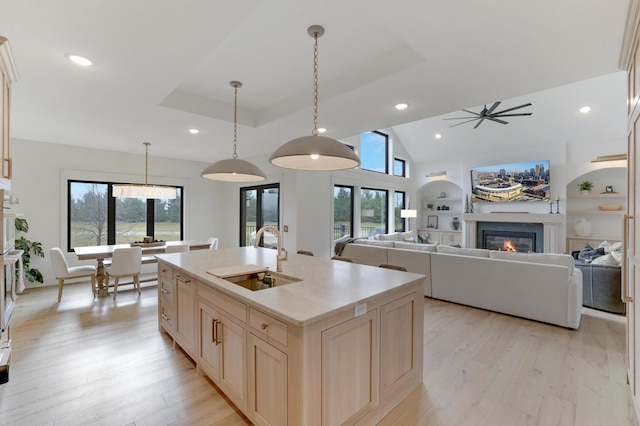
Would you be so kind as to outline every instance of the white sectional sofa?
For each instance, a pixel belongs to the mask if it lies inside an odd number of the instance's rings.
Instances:
[[[375,266],[385,263],[404,266],[408,271],[425,275],[425,296],[576,329],[580,325],[582,300],[582,275],[580,270],[574,267],[573,256],[562,254],[532,253],[520,253],[459,248],[441,245],[417,244],[395,241],[357,240],[343,247],[342,256],[350,258],[355,262]]]

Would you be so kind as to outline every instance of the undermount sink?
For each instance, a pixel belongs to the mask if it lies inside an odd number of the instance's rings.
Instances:
[[[269,272],[268,274],[263,272],[264,273],[251,273],[225,277],[225,280],[253,291],[261,290],[273,287],[281,286],[301,281],[301,279],[284,275],[279,273]],[[270,276],[271,278],[271,284],[265,282],[265,275]]]
[[[206,272],[225,280],[253,291],[255,291],[302,281],[302,279],[285,275],[278,272],[269,272],[268,268],[256,266],[258,265],[248,264],[250,265],[237,265],[220,268],[210,269]],[[264,282],[265,275],[271,276],[271,284]]]

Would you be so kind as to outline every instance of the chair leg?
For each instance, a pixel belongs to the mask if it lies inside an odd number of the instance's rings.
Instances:
[[[114,291],[113,295],[114,301],[116,298],[118,285],[119,281],[119,277],[116,276],[114,280]]]
[[[62,293],[63,291],[64,279],[58,279],[58,287],[59,285],[58,292],[58,304],[61,300]]]
[[[135,285],[137,288],[138,294],[141,294],[140,283],[140,278],[139,274],[136,274],[134,277],[134,281]]]

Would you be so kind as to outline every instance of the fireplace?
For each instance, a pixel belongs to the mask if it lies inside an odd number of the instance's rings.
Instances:
[[[477,227],[477,247],[492,250],[526,252],[543,252],[543,238],[544,234],[542,224],[532,223],[487,222],[478,222]]]
[[[485,231],[482,236],[483,242],[481,247],[491,250],[522,252],[530,252],[535,251],[536,243],[536,232],[523,232],[501,231]]]

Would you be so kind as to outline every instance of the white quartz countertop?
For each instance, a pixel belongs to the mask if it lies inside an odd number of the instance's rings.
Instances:
[[[289,259],[284,263],[282,275],[298,278],[302,281],[257,291],[252,291],[207,273],[208,269],[250,264],[269,267],[270,271],[276,271],[276,250],[263,248],[242,247],[220,250],[202,250],[189,252],[156,255],[159,259],[195,277],[201,282],[290,323],[300,326],[304,326],[342,311],[350,309],[380,294],[410,286],[423,289],[424,275],[404,272],[316,257],[294,254],[289,253]]]

